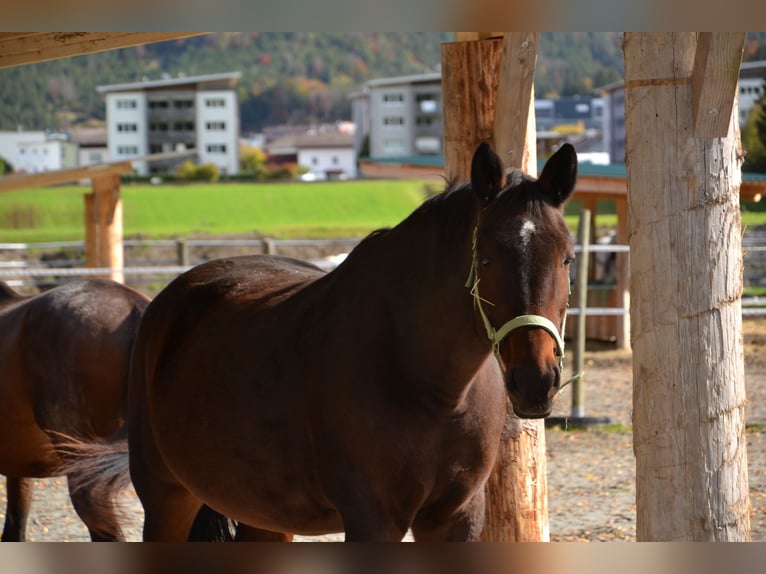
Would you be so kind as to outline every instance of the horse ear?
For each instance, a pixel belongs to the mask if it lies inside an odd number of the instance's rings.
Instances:
[[[471,182],[472,188],[482,202],[486,204],[492,201],[502,188],[503,180],[503,166],[501,160],[486,142],[482,142],[475,151],[472,161],[471,168]]]
[[[547,161],[538,180],[542,187],[543,191],[548,197],[552,204],[557,207],[562,206],[572,193],[576,184],[577,172],[577,158],[575,150],[571,144],[565,143]]]

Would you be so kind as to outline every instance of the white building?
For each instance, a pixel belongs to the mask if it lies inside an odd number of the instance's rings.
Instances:
[[[305,180],[352,179],[357,177],[356,154],[354,147],[354,133],[328,132],[313,133],[291,134],[278,139],[264,147],[271,158],[277,158],[283,162],[294,162],[308,170]]]
[[[10,163],[15,172],[36,173],[71,168],[77,166],[77,145],[67,140],[66,134],[53,133],[42,131],[9,131],[0,133],[0,156]]]
[[[107,132],[106,128],[74,128],[69,130],[69,140],[78,146],[78,159],[77,164],[80,166],[86,166],[100,164],[109,162],[109,156],[107,142]]]
[[[106,108],[108,153],[112,161],[126,160],[149,155],[183,151],[194,151],[190,158],[201,164],[210,163],[217,165],[222,175],[239,172],[239,108],[235,85],[241,76],[239,72],[172,78],[167,76],[162,79],[123,84],[100,86],[96,90],[105,96]],[[133,164],[139,174],[166,173],[190,157],[148,161],[138,161]]]

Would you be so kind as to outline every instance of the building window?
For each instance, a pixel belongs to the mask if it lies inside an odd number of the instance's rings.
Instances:
[[[397,138],[395,139],[385,139],[383,142],[383,149],[387,152],[403,152],[405,149],[405,143],[403,139]]]
[[[433,94],[418,94],[416,97],[416,101],[418,104],[419,108],[422,113],[436,113],[438,109],[437,96]]]
[[[316,166],[317,165],[319,164],[319,161],[317,157],[315,156],[313,156],[311,160],[312,165]]]
[[[174,100],[173,103],[173,107],[177,109],[185,109],[192,108],[193,106],[193,100],[189,99],[185,99],[181,100]]]
[[[415,148],[419,153],[426,154],[437,154],[441,152],[441,138],[435,137],[420,137],[415,139]]]
[[[388,126],[395,125],[401,126],[405,124],[404,118],[400,116],[387,116],[383,118],[383,124]]]
[[[339,160],[338,156],[334,156],[333,155],[332,160],[333,165],[338,165],[339,161]]]
[[[169,128],[168,122],[150,122],[149,128],[151,132],[167,132]]]
[[[194,131],[194,126],[193,122],[189,121],[182,122],[173,122],[173,130],[178,131]]]
[[[90,152],[88,155],[88,161],[93,162],[101,162],[102,158],[102,154],[98,152]]]
[[[205,106],[208,107],[221,107],[219,108],[225,107],[225,99],[223,98],[206,98],[205,101]]]
[[[163,148],[162,144],[150,144],[149,149],[150,153],[155,154],[161,153],[163,152]]]
[[[418,116],[416,120],[416,124],[419,126],[428,126],[432,125],[434,118],[429,116]]]
[[[164,100],[153,100],[149,101],[148,106],[151,109],[167,109],[168,107],[168,101]]]
[[[137,101],[134,99],[120,99],[116,101],[116,109],[137,109]]]
[[[138,132],[138,125],[134,123],[118,123],[117,126],[117,131],[125,133],[126,132]]]
[[[384,103],[395,104],[400,103],[404,101],[404,93],[397,93],[391,92],[389,93],[384,93],[382,98]]]
[[[206,122],[206,129],[209,131],[225,131],[226,127],[225,122],[221,121],[213,121],[209,122]]]
[[[138,146],[118,146],[117,151],[118,155],[125,156],[134,156],[138,154]]]
[[[210,144],[206,146],[206,151],[209,153],[226,153],[226,145],[224,144]]]

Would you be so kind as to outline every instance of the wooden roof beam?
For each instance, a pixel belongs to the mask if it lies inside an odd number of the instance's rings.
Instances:
[[[697,38],[697,44],[691,79],[693,120],[695,137],[704,138],[726,138],[737,89],[740,64],[742,57],[746,32],[729,33],[721,32],[699,32]]]
[[[94,179],[113,174],[118,175],[131,172],[133,168],[131,160],[107,164],[103,164],[30,174],[20,173],[7,176],[0,178],[0,192],[41,187],[52,185],[72,183],[85,179]]]
[[[175,32],[167,33],[145,32],[14,32],[0,34],[0,68],[4,68],[62,58],[151,43],[180,39],[206,33],[204,32]]]

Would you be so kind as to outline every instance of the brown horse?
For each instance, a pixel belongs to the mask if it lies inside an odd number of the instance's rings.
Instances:
[[[514,172],[506,182],[500,159],[483,143],[473,157],[470,183],[451,187],[423,204],[395,228],[370,234],[332,273],[283,257],[255,256],[206,262],[174,280],[146,309],[136,340],[131,371],[128,426],[131,478],[145,510],[144,540],[185,540],[202,504],[239,522],[245,535],[275,539],[344,531],[347,540],[396,541],[411,528],[416,540],[478,540],[484,521],[484,485],[495,462],[508,396],[519,417],[547,417],[561,381],[563,346],[560,334],[566,311],[573,245],[563,218],[563,206],[574,188],[577,168],[574,149],[566,144],[547,162],[538,181]]]
[[[24,541],[32,496],[32,477],[58,476],[63,462],[60,446],[64,435],[87,439],[110,437],[124,426],[130,351],[140,318],[150,299],[116,282],[102,280],[83,280],[69,283],[32,297],[21,297],[0,281],[0,472],[7,477],[7,506],[2,541]],[[87,478],[73,474],[68,476],[72,505],[89,530],[92,540],[122,540],[123,536],[112,504],[112,496],[118,489],[118,485],[85,479],[89,487],[74,489],[72,485]]]

